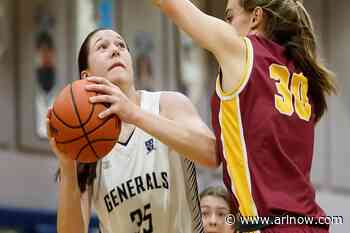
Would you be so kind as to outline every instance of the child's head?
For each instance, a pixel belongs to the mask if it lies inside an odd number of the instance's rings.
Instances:
[[[237,212],[232,209],[232,200],[230,195],[224,188],[220,187],[207,187],[200,195],[200,204],[205,233],[231,233],[235,232],[233,225],[229,225],[229,224],[225,222],[225,217],[230,214],[235,214],[233,213]]]

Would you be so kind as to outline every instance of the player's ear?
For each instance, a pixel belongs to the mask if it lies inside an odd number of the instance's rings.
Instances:
[[[89,75],[88,71],[84,70],[85,71],[82,71],[80,75],[80,79],[84,79],[88,77]]]
[[[261,7],[257,7],[253,10],[252,14],[251,23],[251,28],[254,29],[259,27],[263,22],[264,12],[262,8]]]

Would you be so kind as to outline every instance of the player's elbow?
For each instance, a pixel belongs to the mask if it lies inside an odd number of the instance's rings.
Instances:
[[[205,151],[203,151],[203,155],[202,155],[205,161],[201,164],[209,168],[218,168],[220,165],[220,160],[217,155],[216,150],[216,143],[214,138],[210,138],[209,142],[204,146]]]
[[[220,162],[216,155],[214,153],[214,156],[209,158],[204,165],[209,168],[214,169],[218,168],[220,166]]]

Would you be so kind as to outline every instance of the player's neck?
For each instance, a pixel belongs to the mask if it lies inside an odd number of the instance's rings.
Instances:
[[[134,87],[132,87],[128,89],[129,90],[124,92],[124,93],[131,101],[139,106],[140,106],[141,102],[141,93],[140,91],[136,91]]]
[[[253,35],[260,37],[265,37],[265,33],[263,31],[256,29],[252,30],[248,33],[248,35],[246,36]]]

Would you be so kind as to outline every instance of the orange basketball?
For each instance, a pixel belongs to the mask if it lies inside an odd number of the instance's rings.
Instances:
[[[121,121],[116,115],[103,119],[98,118],[98,114],[107,109],[108,105],[99,103],[95,104],[89,103],[89,97],[96,95],[96,92],[90,92],[85,90],[85,86],[92,83],[85,80],[77,80],[67,86],[59,93],[54,102],[51,114],[49,115],[50,119],[50,126],[52,135],[55,139],[58,149],[68,156],[70,159],[77,160],[84,163],[90,163],[95,162],[106,155],[111,151],[118,139],[121,128]]]

